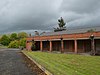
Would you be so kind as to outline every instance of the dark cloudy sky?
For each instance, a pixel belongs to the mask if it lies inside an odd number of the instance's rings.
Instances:
[[[57,26],[57,19],[61,17],[62,16],[67,24],[66,26],[70,28],[72,27],[76,27],[77,25],[77,29],[79,27],[96,26],[100,26],[100,0],[0,0],[0,33],[5,32],[22,31],[32,32],[34,30],[45,31],[49,31],[53,29],[53,28]]]

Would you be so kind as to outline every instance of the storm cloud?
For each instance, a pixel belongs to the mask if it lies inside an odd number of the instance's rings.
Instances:
[[[57,25],[57,19],[61,17],[63,17],[66,23],[66,26],[69,28],[76,28],[87,27],[96,26],[100,26],[100,0],[0,0],[0,33],[5,32],[22,31],[29,31],[31,32],[35,30],[44,31],[52,31],[54,27],[58,26]]]

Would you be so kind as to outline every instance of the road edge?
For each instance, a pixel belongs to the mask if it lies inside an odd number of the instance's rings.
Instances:
[[[40,69],[47,75],[54,75],[52,73],[48,71],[48,70],[38,63],[33,59],[26,54],[22,51],[21,52],[31,61]],[[34,64],[30,63],[31,64],[33,65]]]

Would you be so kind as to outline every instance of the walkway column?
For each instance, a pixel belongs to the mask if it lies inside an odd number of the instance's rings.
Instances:
[[[40,50],[43,51],[43,44],[41,40],[40,43]]]
[[[96,54],[94,42],[94,39],[92,39],[91,42],[91,55],[95,55]]]
[[[77,40],[74,40],[74,47],[75,53],[79,52],[77,50]]]
[[[64,46],[63,39],[61,39],[61,53],[65,52],[64,51]]]
[[[50,41],[50,53],[52,50],[52,41]]]

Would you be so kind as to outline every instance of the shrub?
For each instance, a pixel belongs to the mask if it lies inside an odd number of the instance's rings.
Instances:
[[[32,46],[31,47],[32,51],[35,51],[36,49],[35,41],[32,41]]]
[[[5,46],[7,46],[10,42],[10,40],[8,36],[7,35],[3,35],[0,40],[0,43]]]
[[[16,41],[12,41],[9,45],[8,47],[11,48],[19,48],[19,41],[15,40]]]
[[[10,40],[13,41],[18,39],[17,34],[18,33],[12,33],[10,36]]]
[[[26,38],[24,38],[20,40],[20,46],[24,48],[26,47]]]

